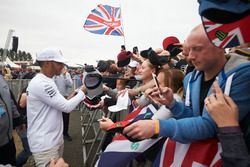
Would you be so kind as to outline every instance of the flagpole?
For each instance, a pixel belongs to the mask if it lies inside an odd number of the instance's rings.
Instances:
[[[123,39],[125,48],[127,48],[126,45],[125,35],[124,24],[122,14],[121,1],[122,0],[119,0],[120,13],[121,17],[121,23],[123,31]]]

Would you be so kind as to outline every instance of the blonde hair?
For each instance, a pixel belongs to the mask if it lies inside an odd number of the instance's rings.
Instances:
[[[157,65],[153,65],[149,60],[150,59],[146,59],[145,61],[147,64],[151,69],[155,69],[155,74],[158,74],[159,72],[159,67]]]

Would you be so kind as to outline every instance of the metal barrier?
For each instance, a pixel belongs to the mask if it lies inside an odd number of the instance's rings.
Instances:
[[[97,156],[99,155],[101,146],[104,140],[105,132],[100,129],[99,127],[99,123],[97,120],[101,118],[103,114],[102,115],[103,111],[99,109],[90,110],[90,109],[85,106],[87,105],[81,104],[82,105],[80,111],[81,112],[82,112],[81,116],[81,120],[82,140],[83,161],[84,167],[94,166],[95,163],[98,157]]]
[[[22,91],[28,84],[30,80],[28,79],[16,79],[12,80],[8,80],[7,82],[10,88],[14,95],[16,100],[18,100],[19,97]]]
[[[105,139],[107,133],[99,128],[99,123],[97,120],[101,118],[103,114],[103,111],[99,109],[90,110],[87,106],[82,103],[81,105],[81,109],[80,110],[82,114],[81,115],[82,142],[83,160],[84,167],[93,167],[98,159],[100,154],[101,154],[101,148]],[[127,110],[122,110],[121,112],[115,113],[110,113],[109,111],[107,116],[111,119],[115,118],[116,116],[116,121],[119,121],[124,119],[127,114]]]

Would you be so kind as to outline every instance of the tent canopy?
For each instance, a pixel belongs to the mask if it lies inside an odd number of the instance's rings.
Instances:
[[[8,65],[13,68],[20,68],[22,67],[18,65],[13,62],[7,57],[4,63],[6,65]]]

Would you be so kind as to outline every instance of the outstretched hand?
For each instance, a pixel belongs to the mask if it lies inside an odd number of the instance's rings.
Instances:
[[[158,120],[139,120],[124,128],[123,133],[124,134],[132,138],[141,140],[151,138],[155,133],[155,128],[156,122],[154,122]]]
[[[114,122],[110,119],[106,117],[103,116],[102,118],[97,121],[99,121],[99,125],[100,129],[105,130],[106,131],[110,126],[114,124]]]
[[[64,158],[59,158],[58,160],[52,159],[51,158],[50,166],[48,167],[69,167],[69,165],[62,159]]]

